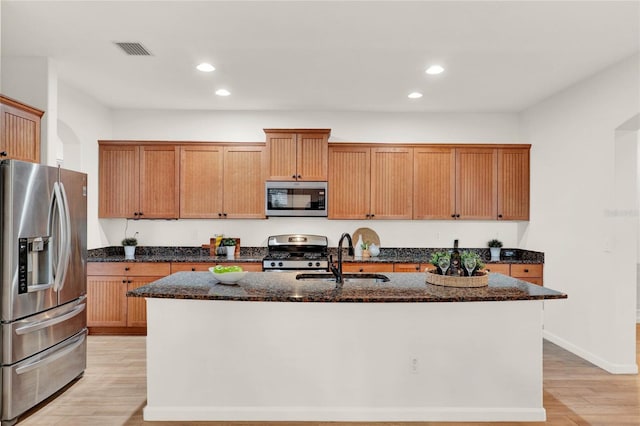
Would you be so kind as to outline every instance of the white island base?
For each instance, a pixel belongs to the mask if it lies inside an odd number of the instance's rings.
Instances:
[[[148,298],[147,377],[147,405],[144,410],[144,420],[226,421],[543,421],[546,417],[542,402],[542,300],[514,301],[421,303],[332,303],[227,301]]]

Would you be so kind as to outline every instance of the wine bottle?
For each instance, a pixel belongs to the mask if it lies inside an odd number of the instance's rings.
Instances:
[[[463,272],[460,253],[458,249],[458,241],[456,238],[454,241],[454,247],[451,256],[451,260],[449,270],[447,271],[447,275],[458,276],[462,276]]]

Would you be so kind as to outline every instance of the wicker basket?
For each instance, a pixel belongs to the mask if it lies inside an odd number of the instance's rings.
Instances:
[[[471,277],[461,276],[448,276],[437,274],[437,269],[425,270],[426,276],[426,282],[431,284],[450,287],[472,288],[475,287],[484,287],[488,286],[488,273],[485,271],[480,271],[475,273],[481,275],[475,275]]]

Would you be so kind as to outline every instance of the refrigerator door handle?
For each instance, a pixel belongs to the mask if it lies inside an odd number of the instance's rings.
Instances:
[[[64,246],[62,254],[63,259],[62,262],[62,272],[57,289],[54,285],[54,291],[60,291],[64,286],[65,280],[70,263],[71,251],[71,227],[70,216],[67,193],[62,182],[59,182],[59,188],[62,202],[63,214],[60,218],[63,226],[64,240]]]
[[[52,235],[55,227],[58,226],[58,240],[57,244],[58,248],[57,253],[57,259],[52,261],[55,263],[53,270],[54,277],[53,286],[54,291],[59,291],[63,284],[69,258],[68,253],[70,244],[67,237],[69,220],[68,219],[63,196],[63,188],[59,182],[54,182],[53,189],[53,196],[51,200],[51,204],[49,222],[49,234]],[[59,223],[55,223],[56,216]]]
[[[43,329],[65,321],[76,316],[85,310],[86,304],[82,304],[77,306],[70,311],[62,315],[52,318],[41,321],[36,322],[22,327],[17,328],[15,331],[16,334],[21,335],[29,333]]]
[[[27,288],[27,292],[32,293],[30,292],[35,292],[45,290],[50,288],[54,285],[53,284],[51,281],[50,283],[35,285],[29,285]]]
[[[63,357],[68,354],[75,350],[78,346],[82,345],[87,335],[83,333],[81,336],[77,337],[75,342],[70,342],[70,344],[64,348],[46,357],[34,362],[25,365],[20,367],[15,370],[16,374],[20,375],[28,372],[43,366]]]

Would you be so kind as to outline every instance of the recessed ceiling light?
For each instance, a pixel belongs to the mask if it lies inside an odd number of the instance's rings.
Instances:
[[[422,97],[424,95],[421,93],[417,92],[413,92],[408,95],[408,98],[413,99],[417,99]]]
[[[444,68],[442,66],[438,65],[431,65],[426,69],[426,73],[432,75],[434,75],[442,73],[444,70]]]
[[[219,89],[217,90],[216,90],[215,94],[219,96],[229,96],[230,94],[230,92],[228,90],[224,89]]]
[[[211,72],[215,70],[215,67],[212,65],[208,63],[202,63],[196,66],[196,68],[200,71],[205,72]]]

